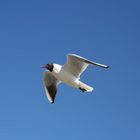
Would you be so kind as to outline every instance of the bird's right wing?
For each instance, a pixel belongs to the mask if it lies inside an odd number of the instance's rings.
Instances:
[[[79,78],[82,73],[86,69],[89,64],[95,65],[98,66],[105,68],[108,68],[109,66],[97,63],[89,60],[80,56],[73,54],[68,54],[67,57],[67,62],[63,67],[65,70],[73,74],[75,77]]]
[[[54,103],[55,98],[57,91],[57,85],[61,82],[59,81],[53,76],[51,72],[47,71],[45,71],[44,74],[44,78],[43,82],[45,90],[46,95],[48,99],[50,102],[50,103]]]

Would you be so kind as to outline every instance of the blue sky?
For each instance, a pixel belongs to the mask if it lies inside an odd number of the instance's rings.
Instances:
[[[20,1],[12,0],[0,1],[0,67],[1,71],[0,78],[1,83],[0,90],[0,139],[5,140],[32,140],[30,139],[39,140],[39,139],[46,140],[99,140],[125,140],[140,139],[140,91],[139,87],[140,79],[140,67],[139,63],[140,57],[140,10],[139,8],[140,2],[136,0],[93,0],[52,0],[37,0],[33,1],[29,0]],[[74,53],[100,63],[111,65],[111,68],[107,70],[90,66],[81,77],[81,80],[94,87],[95,91],[91,94],[82,93],[80,90],[67,86],[63,84],[59,86],[58,92],[55,103],[52,106],[48,101],[45,95],[42,83],[43,70],[39,68],[40,65],[52,62],[63,64],[66,62],[66,57],[67,53]]]

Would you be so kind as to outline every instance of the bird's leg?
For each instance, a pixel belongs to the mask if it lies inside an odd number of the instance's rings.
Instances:
[[[86,90],[86,89],[79,87],[79,89],[83,92],[87,91]]]

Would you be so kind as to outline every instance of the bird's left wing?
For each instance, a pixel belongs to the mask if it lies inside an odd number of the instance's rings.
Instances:
[[[65,70],[71,73],[76,77],[79,78],[82,73],[82,71],[83,73],[89,64],[90,64],[98,66],[105,68],[108,68],[109,66],[97,63],[89,60],[83,57],[79,56],[75,54],[68,54],[67,57],[67,62],[63,67]]]
[[[50,102],[50,103],[54,103],[55,98],[57,91],[57,85],[61,82],[59,81],[53,76],[51,72],[47,71],[45,71],[44,74],[44,78],[43,82],[46,94],[47,97]]]

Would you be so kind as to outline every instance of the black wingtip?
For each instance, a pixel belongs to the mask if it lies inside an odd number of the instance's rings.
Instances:
[[[110,66],[106,66],[106,68],[110,68]]]

